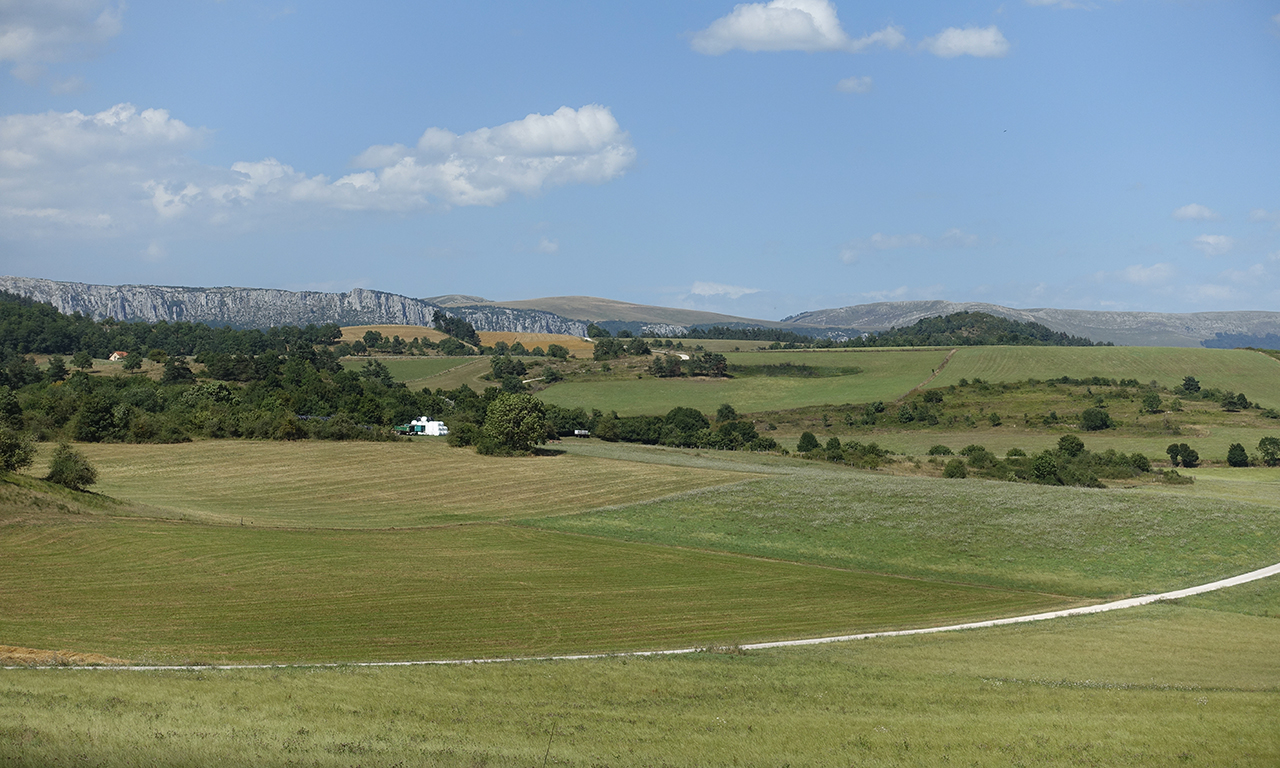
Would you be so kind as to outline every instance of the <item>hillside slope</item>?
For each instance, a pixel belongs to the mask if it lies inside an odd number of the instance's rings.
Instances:
[[[1043,308],[1019,309],[978,302],[908,301],[904,302],[885,302],[806,312],[785,318],[784,322],[826,327],[853,327],[874,330],[908,326],[923,318],[962,312],[983,312],[1020,321],[1040,323],[1054,330],[1099,341],[1109,341],[1119,345],[1196,347],[1219,332],[1258,335],[1280,332],[1280,312],[1254,311],[1187,313],[1119,312]]]

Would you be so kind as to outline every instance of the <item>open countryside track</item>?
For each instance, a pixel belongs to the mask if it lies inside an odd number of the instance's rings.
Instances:
[[[1094,605],[1028,615],[945,626],[749,644],[735,646],[743,650],[753,650],[812,645],[868,639],[906,636],[975,629],[1101,613],[1141,606],[1161,601],[1178,599],[1240,585],[1280,574],[1280,562],[1266,567],[1210,583],[1162,593],[1135,597]],[[698,647],[649,651],[521,657],[387,662],[341,662],[306,664],[186,665],[40,666],[6,666],[1,669],[65,669],[143,671],[193,671],[295,668],[390,667],[475,664],[526,661],[561,661],[691,654],[707,649]]]

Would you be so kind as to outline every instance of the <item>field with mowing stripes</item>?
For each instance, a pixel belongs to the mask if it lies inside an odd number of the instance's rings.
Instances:
[[[452,369],[470,362],[474,363],[477,359],[469,357],[380,357],[349,357],[341,359],[341,363],[346,369],[358,371],[371,360],[376,360],[385,366],[393,378],[409,385],[423,379],[440,375]]]
[[[1203,386],[1244,393],[1251,399],[1269,407],[1280,407],[1280,361],[1254,351],[1181,348],[1100,347],[961,347],[931,386],[944,386],[957,383],[961,378],[980,378],[988,382],[1021,381],[1031,378],[1047,379],[1063,376],[1078,378],[1100,376],[1117,379],[1132,378],[1144,384],[1154,380],[1169,388],[1179,385],[1187,374],[1195,376]]]
[[[537,394],[544,401],[565,407],[597,408],[606,412],[614,409],[621,415],[664,414],[677,406],[694,407],[706,413],[714,413],[719,405],[728,401],[741,413],[819,405],[881,400],[890,401],[902,396],[927,379],[946,357],[947,350],[851,350],[847,351],[795,351],[730,353],[726,356],[732,364],[761,365],[791,362],[827,367],[861,367],[863,372],[850,376],[822,378],[792,378],[752,377],[706,380],[644,378],[639,380],[629,380],[559,383]]]

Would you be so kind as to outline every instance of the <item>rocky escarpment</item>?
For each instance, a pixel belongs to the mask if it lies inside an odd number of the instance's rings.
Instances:
[[[229,287],[207,288],[136,285],[111,286],[18,277],[0,277],[0,290],[49,303],[65,314],[78,313],[98,319],[113,318],[123,321],[186,321],[245,328],[334,323],[345,325],[401,324],[429,326],[439,306],[425,300],[359,288],[343,293]],[[490,307],[450,307],[445,311],[465,318],[481,331],[496,331],[584,335],[586,324],[543,311]]]

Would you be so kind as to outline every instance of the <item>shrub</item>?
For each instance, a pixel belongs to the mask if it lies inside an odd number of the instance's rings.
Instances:
[[[1081,428],[1087,431],[1097,431],[1107,429],[1113,427],[1113,422],[1109,414],[1104,410],[1097,408],[1089,408],[1081,413],[1080,420],[1080,424]]]
[[[1272,436],[1262,438],[1259,442],[1258,449],[1263,463],[1267,466],[1275,466],[1280,465],[1280,438]]]
[[[1077,457],[1084,451],[1085,447],[1083,442],[1078,436],[1072,435],[1064,435],[1059,439],[1058,446],[1058,450],[1068,456],[1073,458]]]
[[[948,456],[953,455],[953,451],[947,446],[939,444],[932,447],[927,451],[927,455],[934,456]]]
[[[1249,459],[1246,451],[1242,444],[1238,443],[1233,443],[1229,448],[1227,456],[1227,461],[1230,467],[1247,467],[1249,464]]]
[[[806,453],[814,450],[820,447],[818,440],[811,432],[806,431],[801,436],[797,448],[797,452]]]
[[[963,461],[957,458],[947,462],[944,468],[943,474],[944,478],[962,479],[967,477],[967,470]]]
[[[78,491],[82,491],[97,481],[97,472],[82,455],[72,449],[65,443],[61,443],[55,450],[52,457],[49,474],[44,478],[50,482]]]
[[[1025,457],[1027,456],[1026,452],[1022,449],[1015,447],[1008,449],[1006,456],[1011,458],[1016,457]]]
[[[33,441],[30,435],[10,429],[0,424],[0,472],[10,473],[31,465],[34,459],[35,452]]]

